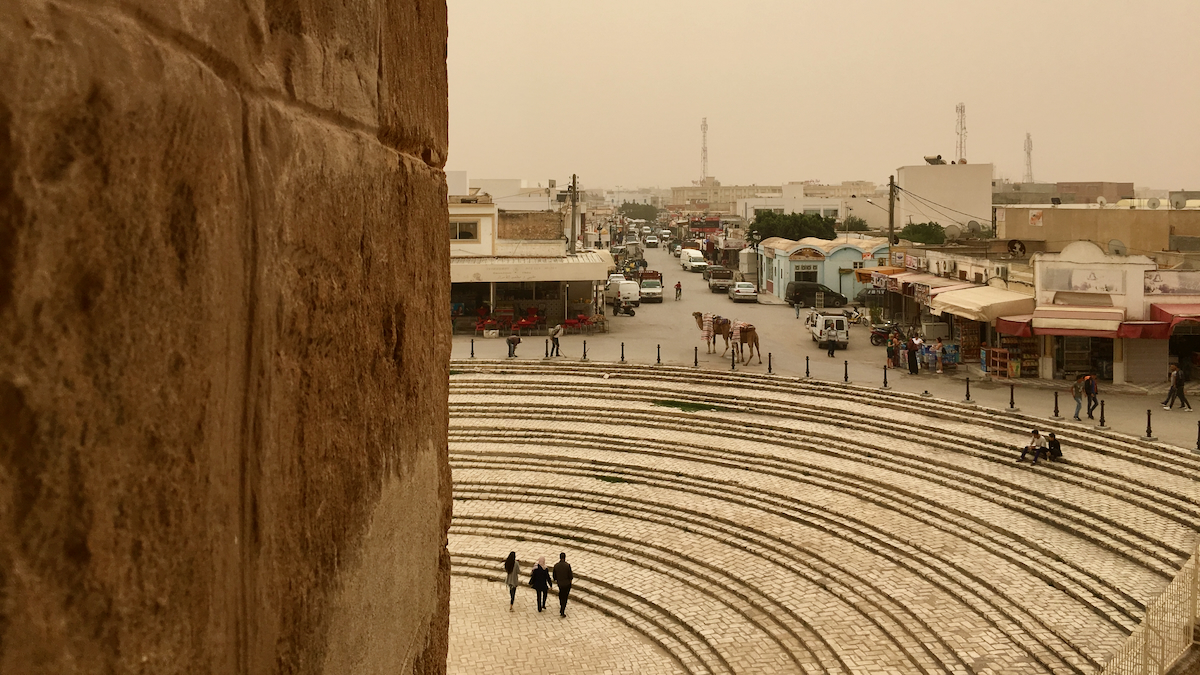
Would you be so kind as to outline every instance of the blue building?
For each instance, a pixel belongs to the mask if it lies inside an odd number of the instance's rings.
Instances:
[[[855,270],[888,266],[888,242],[886,238],[861,236],[852,233],[832,240],[808,238],[797,241],[775,237],[760,242],[759,275],[761,289],[783,299],[789,281],[811,281],[821,283],[852,300],[861,289],[871,286],[856,279]]]

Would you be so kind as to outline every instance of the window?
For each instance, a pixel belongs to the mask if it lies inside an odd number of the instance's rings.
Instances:
[[[887,257],[879,257],[875,259],[878,267],[884,267],[888,266],[888,261]]]
[[[449,239],[460,241],[479,241],[479,221],[451,221],[449,224]]]
[[[796,265],[795,274],[795,281],[802,282],[817,282],[817,272],[818,264],[804,263]]]
[[[856,269],[861,269],[864,267],[864,263],[861,261],[857,261],[852,263],[853,268]]]

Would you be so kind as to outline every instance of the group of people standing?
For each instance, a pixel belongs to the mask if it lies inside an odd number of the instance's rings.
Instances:
[[[565,553],[560,553],[559,562],[551,569],[547,568],[544,556],[539,558],[530,576],[528,584],[535,590],[537,599],[537,611],[541,612],[545,609],[549,591],[554,584],[558,583],[558,595],[561,617],[565,617],[565,611],[573,580],[573,572],[570,564],[566,562]],[[520,565],[515,551],[511,551],[504,563],[504,569],[507,575],[506,580],[510,596],[510,612],[514,610],[516,591],[521,582],[521,574]]]
[[[897,332],[893,332],[889,337],[887,343],[887,364],[889,368],[898,368],[897,364],[906,364],[910,374],[917,375],[921,364],[921,356],[926,347],[926,343],[920,335],[915,334],[906,340]],[[934,359],[936,373],[943,374],[943,366],[946,350],[941,338],[937,338],[935,343],[931,344],[929,348]]]

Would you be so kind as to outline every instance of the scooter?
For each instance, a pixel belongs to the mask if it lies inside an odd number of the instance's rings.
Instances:
[[[613,310],[613,317],[622,314],[632,317],[635,316],[635,311],[630,303],[621,299],[619,302],[614,303]]]
[[[860,312],[858,308],[851,308],[843,312],[850,324],[856,324],[869,325],[869,318],[861,312]]]

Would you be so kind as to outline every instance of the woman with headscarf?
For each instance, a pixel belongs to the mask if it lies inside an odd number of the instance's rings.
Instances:
[[[514,611],[515,595],[517,587],[520,581],[520,567],[516,557],[515,551],[511,551],[504,563],[504,568],[507,574],[506,582],[509,588],[510,596],[510,612]]]
[[[917,341],[917,337],[913,336],[909,340],[907,344],[907,357],[910,374],[915,375],[919,374],[918,367],[919,350],[920,346]]]
[[[539,557],[536,565],[531,574],[530,585],[536,590],[537,604],[537,611],[542,612],[545,607],[548,595],[548,591],[552,583],[550,572],[545,565],[545,557]]]

